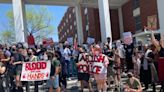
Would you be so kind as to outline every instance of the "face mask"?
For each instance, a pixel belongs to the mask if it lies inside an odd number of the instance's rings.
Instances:
[[[57,60],[56,56],[55,58],[54,56],[53,60]]]
[[[29,53],[27,54],[30,56],[33,54]]]
[[[128,75],[129,80],[131,77],[132,79],[132,75]]]
[[[13,49],[12,49],[13,52],[17,50]]]
[[[47,55],[44,55],[43,58],[44,60],[48,60],[48,59]]]

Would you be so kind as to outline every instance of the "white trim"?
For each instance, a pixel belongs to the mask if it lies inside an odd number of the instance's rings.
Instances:
[[[135,37],[147,35],[151,34],[151,31],[143,31],[145,32],[141,32],[133,35],[133,37]],[[161,32],[159,31],[154,31],[154,34],[159,34]]]

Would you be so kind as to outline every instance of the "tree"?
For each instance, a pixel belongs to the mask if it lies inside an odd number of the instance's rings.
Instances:
[[[13,34],[14,34],[13,31],[5,30],[7,31],[3,31],[0,33],[1,41],[0,39],[1,43],[6,44],[12,44],[15,40],[15,38]]]
[[[31,7],[27,7],[26,12],[26,16],[27,30],[26,30],[28,33],[28,35],[31,34],[33,35],[36,41],[37,44],[39,42],[43,39],[41,38],[52,36],[53,34],[54,28],[52,24],[51,23],[52,19],[53,21],[53,17],[52,17],[50,12],[48,11],[46,7],[41,7],[37,8],[33,7],[29,6]],[[14,26],[14,22],[13,11],[11,10],[9,11],[8,11],[6,15],[7,15],[8,20],[7,27],[5,27],[5,30],[7,29],[8,30],[7,33],[10,34],[8,33],[13,34],[14,32],[13,33]],[[9,36],[6,37],[9,37],[4,39],[12,40],[11,39],[13,38]],[[6,32],[6,31],[4,31],[0,34],[5,34]],[[4,36],[2,37],[4,38]]]

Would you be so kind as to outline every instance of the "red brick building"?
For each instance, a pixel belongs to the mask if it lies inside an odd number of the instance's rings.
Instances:
[[[124,32],[131,31],[134,35],[136,38],[145,40],[146,42],[147,33],[144,33],[144,26],[147,26],[147,18],[150,16],[156,15],[157,17],[157,29],[159,29],[158,15],[157,4],[157,0],[129,0],[129,1],[120,7],[112,8],[110,9],[111,27],[112,31],[112,35],[113,41],[116,40],[121,39],[123,31]],[[82,17],[82,21],[84,38],[84,42],[86,42],[87,38],[88,37],[94,37],[96,42],[101,41],[100,23],[99,18],[99,10],[96,8],[83,8],[81,9]],[[75,10],[73,7],[69,7],[62,20],[58,27],[59,37],[59,41],[61,42],[66,41],[68,37],[75,37],[75,35],[77,35],[76,19],[75,14]],[[121,27],[121,21],[123,25],[122,26],[124,27]],[[120,22],[120,17],[122,17],[122,19]],[[120,13],[121,10],[121,15]]]

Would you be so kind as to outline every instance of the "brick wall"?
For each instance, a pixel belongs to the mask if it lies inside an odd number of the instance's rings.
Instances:
[[[130,31],[133,33],[135,33],[135,21],[133,15],[132,1],[133,0],[130,0],[130,1],[123,5],[122,7],[122,11],[123,15],[122,13],[123,17],[123,21],[124,29],[125,32]]]
[[[140,7],[141,15],[142,27],[147,26],[147,18],[148,16],[157,15],[158,17],[157,4],[157,0],[140,0]],[[157,28],[159,28],[159,22],[156,24],[158,24]]]
[[[119,23],[118,10],[117,9],[113,9],[111,10],[110,10],[111,24],[112,35],[112,39],[113,41],[116,40],[120,39],[120,28],[119,30],[120,26],[119,28]]]

